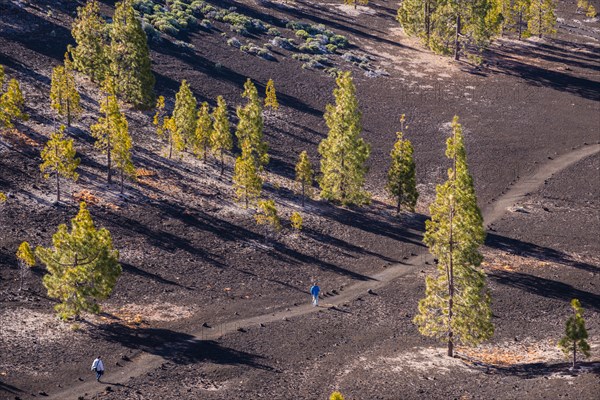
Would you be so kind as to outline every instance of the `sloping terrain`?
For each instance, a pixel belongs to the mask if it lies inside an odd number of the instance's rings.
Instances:
[[[325,105],[333,100],[334,78],[318,68],[302,68],[303,62],[292,57],[295,52],[275,47],[270,51],[276,60],[267,60],[227,44],[232,37],[247,41],[226,24],[214,20],[210,29],[199,27],[150,43],[158,93],[167,97],[170,108],[181,79],[188,80],[197,99],[214,105],[217,94],[226,97],[233,122],[245,79],[252,78],[262,94],[267,80],[273,77],[282,108],[265,113],[265,132],[271,155],[265,193],[275,199],[286,221],[293,210],[303,213],[305,230],[292,235],[289,227],[279,236],[265,240],[263,229],[255,225],[252,214],[233,202],[231,160],[222,179],[213,160],[207,165],[187,154],[182,160],[166,158],[150,124],[152,112],[126,111],[135,143],[134,163],[148,172],[136,183],[127,183],[125,196],[118,196],[118,186],[105,184],[105,158],[95,152],[88,126],[97,120],[99,92],[84,76],[78,76],[86,112],[70,131],[82,160],[81,179],[69,188],[75,196],[60,206],[53,205],[53,186],[39,174],[39,150],[57,124],[48,99],[51,69],[62,61],[78,1],[5,1],[0,4],[0,64],[22,83],[31,120],[0,136],[0,190],[10,196],[0,209],[0,398],[28,398],[39,393],[81,395],[78,385],[88,385],[90,360],[102,353],[109,370],[125,378],[124,383],[99,385],[90,394],[112,388],[97,398],[323,398],[336,387],[353,399],[378,398],[542,398],[552,393],[592,399],[598,388],[598,371],[574,377],[563,375],[567,367],[554,347],[570,309],[567,301],[578,296],[585,309],[595,354],[589,365],[598,360],[599,292],[599,157],[587,157],[555,175],[490,226],[486,261],[494,298],[496,336],[489,346],[467,354],[481,364],[439,358],[437,344],[420,336],[411,321],[423,290],[425,251],[420,241],[427,207],[448,166],[443,155],[451,117],[458,113],[465,129],[469,163],[483,210],[551,160],[600,142],[600,23],[575,13],[575,1],[561,2],[559,34],[554,38],[521,42],[506,38],[493,45],[482,69],[433,55],[402,33],[394,19],[398,2],[376,0],[355,12],[336,1],[210,1],[215,7],[230,8],[275,26],[286,37],[294,37],[289,20],[323,25],[350,40],[347,52],[369,59],[368,69],[332,55],[335,68],[352,70],[363,115],[364,137],[373,146],[367,185],[374,195],[373,205],[350,210],[311,200],[303,210],[299,197],[292,191],[293,168],[299,152],[306,149],[317,166],[317,145],[327,132],[323,117]],[[77,211],[77,197],[86,199],[96,223],[109,229],[125,270],[101,317],[89,317],[74,330],[56,321],[41,284],[42,268],[37,266],[26,279],[27,291],[19,291],[19,274],[14,254],[21,240],[47,246],[58,224],[68,222]],[[421,267],[377,290],[377,295],[360,295],[336,307],[251,328],[217,339],[220,324],[290,309],[307,302],[309,282],[316,278],[332,299],[357,283],[369,284],[375,275],[409,259]],[[402,112],[410,119],[406,135],[414,143],[420,198],[416,213],[397,218],[383,190],[391,150]],[[212,339],[187,346],[206,322]],[[144,352],[164,359],[164,365],[144,367]],[[273,39],[264,33],[250,35],[252,43],[265,43]],[[103,12],[110,16],[114,2],[102,1]],[[508,364],[497,364],[498,354],[503,355]],[[458,368],[458,377],[448,371]]]

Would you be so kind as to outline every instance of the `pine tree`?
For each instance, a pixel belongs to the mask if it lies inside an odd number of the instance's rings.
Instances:
[[[301,231],[303,226],[303,219],[300,213],[296,212],[293,212],[290,218],[291,225],[293,229],[297,231]]]
[[[257,164],[251,153],[251,150],[248,143],[243,143],[242,155],[237,158],[235,163],[233,180],[234,186],[238,201],[244,201],[245,208],[248,208],[250,203],[255,202],[260,196],[262,189],[263,181],[259,174]]]
[[[567,357],[572,356],[572,367],[576,369],[577,355],[578,350],[586,357],[590,357],[590,347],[587,341],[588,335],[583,317],[583,309],[578,299],[572,299],[571,304],[574,314],[566,321],[565,336],[560,339],[558,345]]]
[[[255,215],[255,219],[258,225],[265,225],[268,229],[272,229],[273,231],[277,232],[281,230],[281,222],[277,210],[275,203],[271,198],[267,200],[260,200],[258,203],[258,209]],[[265,240],[267,239],[269,231],[267,230],[267,232],[265,235]]]
[[[119,84],[116,91],[124,100],[141,108],[151,107],[154,101],[154,90],[155,78],[151,70],[150,52],[148,47],[146,34],[142,27],[140,19],[136,16],[132,0],[123,0],[117,4],[110,30],[110,73]]]
[[[156,128],[156,132],[158,137],[162,139],[165,133],[164,131],[165,127],[165,119],[167,116],[165,109],[165,99],[162,95],[157,98],[157,102],[155,108],[155,114],[153,118],[153,124]]]
[[[328,137],[319,144],[318,150],[321,155],[321,170],[322,176],[319,183],[321,188],[321,197],[333,201],[338,201],[345,205],[350,204],[364,204],[370,202],[370,194],[364,190],[365,175],[367,171],[365,164],[370,154],[370,146],[359,136],[362,130],[361,121],[361,113],[358,108],[358,102],[356,96],[356,90],[350,72],[343,72],[338,77],[336,81],[338,88],[334,90],[335,105],[327,104],[325,115],[326,124],[329,128]]]
[[[79,7],[77,11],[77,17],[73,24],[71,33],[76,42],[76,47],[71,50],[75,69],[87,75],[95,82],[99,83],[103,81],[108,71],[109,64],[107,44],[108,40],[108,33],[106,21],[100,16],[98,2],[95,0],[89,0],[84,7]]]
[[[239,121],[237,126],[236,135],[238,139],[238,145],[242,148],[247,142],[252,158],[258,163],[258,167],[261,171],[270,159],[267,153],[268,146],[263,139],[263,128],[264,126],[262,114],[262,107],[258,95],[257,88],[248,78],[244,85],[244,90],[242,97],[247,99],[246,106],[237,108],[237,114]]]
[[[306,151],[301,151],[298,161],[295,168],[296,176],[296,182],[300,185],[302,197],[302,205],[304,208],[305,202],[305,197],[307,196],[311,197],[312,193],[313,176],[314,174],[310,160]]]
[[[224,152],[232,149],[233,144],[227,112],[227,106],[225,101],[222,96],[217,96],[217,106],[214,110],[212,116],[214,121],[211,141],[212,147],[212,151],[220,154],[221,170],[220,174],[222,175],[224,171]]]
[[[279,108],[279,104],[277,100],[276,92],[273,80],[269,79],[266,86],[266,95],[264,103],[264,108],[270,107],[274,110],[278,110]]]
[[[498,9],[494,4],[495,0],[404,0],[399,8],[397,18],[406,33],[411,36],[416,36],[422,39],[427,46],[437,53],[449,55],[454,54],[454,59],[459,60],[461,54],[466,50],[479,52],[489,44],[493,35],[497,33],[502,20],[498,13]]]
[[[61,302],[55,308],[60,318],[65,319],[72,317],[77,317],[84,311],[95,313],[100,311],[98,300],[106,299],[111,293],[122,270],[118,262],[118,251],[113,249],[111,235],[105,228],[96,229],[86,204],[82,201],[78,215],[71,222],[71,233],[65,224],[60,225],[52,240],[52,246],[47,248],[39,246],[35,249],[35,255],[46,266],[48,273],[43,278],[43,284],[48,290],[48,296]]]
[[[91,130],[92,136],[96,139],[95,146],[107,155],[107,182],[111,184],[112,178],[112,155],[115,138],[121,135],[123,130],[127,131],[127,122],[125,116],[121,113],[116,96],[111,93],[113,89],[107,88],[108,92],[105,99],[101,102],[100,111],[104,116],[99,119],[98,123],[91,126]]]
[[[15,79],[11,79],[8,84],[6,92],[0,96],[0,126],[3,126],[7,128],[13,128],[14,126],[13,122],[18,119],[25,121],[28,119],[28,115],[23,111],[25,103],[20,87],[19,82]]]
[[[5,73],[4,66],[2,65],[0,65],[0,93],[2,93],[4,85],[5,77]]]
[[[330,396],[329,400],[344,400],[343,394],[338,391],[334,391]]]
[[[25,277],[31,267],[35,266],[36,262],[35,257],[31,248],[28,242],[25,241],[21,243],[16,253],[16,256],[18,261],[20,273],[20,283],[19,290],[20,292],[23,288]]]
[[[112,153],[115,167],[120,173],[120,193],[123,194],[124,190],[124,179],[127,175],[128,178],[135,179],[136,175],[136,171],[132,161],[131,151],[132,145],[132,139],[128,132],[128,121],[123,117],[121,128],[116,130],[114,137],[112,139]]]
[[[48,179],[51,174],[55,174],[57,191],[56,200],[57,205],[60,201],[60,177],[67,178],[76,181],[79,175],[75,171],[79,165],[81,159],[75,158],[76,153],[74,147],[74,143],[73,139],[67,139],[63,136],[65,128],[63,124],[58,131],[52,134],[50,139],[42,150],[41,155],[43,162],[40,166],[41,173],[44,173],[44,178]]]
[[[416,186],[415,169],[415,164],[413,158],[413,148],[411,142],[403,137],[403,132],[397,132],[397,140],[390,154],[392,160],[390,168],[388,172],[388,182],[386,188],[388,192],[396,202],[396,210],[398,214],[401,210],[403,205],[413,213],[418,197]]]
[[[185,80],[183,80],[181,84],[179,92],[176,95],[175,105],[172,118],[176,128],[176,133],[181,140],[174,140],[175,147],[178,152],[183,151],[189,146],[193,144],[196,129],[197,119],[197,114],[196,110],[197,106],[197,101]]]
[[[369,1],[370,0],[344,0],[344,3],[348,5],[353,5],[356,10],[358,4],[365,5],[367,5]]]
[[[518,39],[521,40],[525,36],[530,36],[529,30],[523,31],[523,25],[527,23],[528,13],[531,4],[531,0],[514,0],[513,8],[514,16],[514,22],[518,35]]]
[[[66,117],[67,126],[70,127],[72,119],[80,115],[82,110],[80,104],[80,96],[77,90],[72,64],[68,51],[65,55],[64,65],[55,67],[52,74],[50,97],[51,101],[51,107],[56,110],[59,115]]]
[[[438,260],[437,276],[427,276],[425,297],[419,301],[419,312],[414,320],[423,335],[433,337],[446,342],[448,347],[448,356],[453,356],[455,343],[475,345],[489,338],[493,333],[492,315],[490,307],[491,298],[485,283],[485,274],[479,267],[483,258],[478,249],[484,242],[485,234],[481,213],[478,207],[472,178],[468,171],[466,155],[462,137],[462,129],[457,116],[452,122],[453,136],[448,139],[446,154],[453,162],[453,167],[448,170],[448,181],[436,187],[436,199],[430,207],[431,219],[426,222],[426,232],[423,240],[434,257]]]
[[[213,123],[211,118],[209,106],[207,102],[203,102],[198,112],[198,116],[195,133],[194,148],[194,152],[199,158],[203,158],[203,162],[206,163],[207,156],[211,145],[211,139],[213,135]]]
[[[557,21],[555,13],[556,7],[554,0],[531,0],[531,1],[528,13],[528,31],[533,35],[538,35],[539,39],[544,34],[551,34],[556,33],[556,29],[555,29]]]

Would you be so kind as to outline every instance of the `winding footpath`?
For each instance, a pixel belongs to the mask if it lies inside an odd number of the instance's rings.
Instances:
[[[555,174],[588,157],[600,152],[600,144],[593,144],[584,146],[544,163],[533,175],[522,178],[513,185],[500,197],[483,211],[485,224],[488,225],[496,221],[506,213],[508,208],[518,203],[528,194],[536,190]],[[71,386],[57,393],[50,394],[49,399],[66,400],[77,399],[81,396],[89,396],[99,393],[105,389],[107,385],[126,385],[131,378],[140,376],[160,367],[166,360],[161,356],[147,353],[143,353],[135,358],[127,367],[111,371],[102,378],[105,383],[100,384],[92,379]],[[430,265],[433,260],[429,253],[422,252],[400,264],[394,265],[371,277],[373,280],[359,282],[345,288],[343,292],[336,296],[328,298],[325,307],[334,307],[353,300],[371,289],[376,289],[387,285],[396,279],[422,269],[427,261]],[[192,343],[204,340],[215,340],[229,333],[235,332],[240,328],[247,328],[307,314],[317,311],[323,307],[316,308],[307,304],[282,311],[229,321],[220,325],[216,329],[204,328],[200,331],[193,334],[188,341]],[[166,349],[170,346],[165,344]]]

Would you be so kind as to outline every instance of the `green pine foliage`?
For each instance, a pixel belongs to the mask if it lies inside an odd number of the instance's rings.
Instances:
[[[65,55],[64,65],[53,68],[50,94],[51,106],[60,116],[66,117],[66,121],[68,128],[71,124],[72,120],[80,115],[82,110],[80,104],[80,96],[76,86],[72,63],[68,51]]]
[[[353,5],[356,10],[358,4],[365,5],[367,5],[369,1],[370,0],[344,0],[344,3],[347,5]]]
[[[544,35],[556,33],[556,25],[557,21],[555,12],[556,8],[556,4],[554,0],[531,0],[528,12],[528,30],[531,35],[536,35],[540,38]]]
[[[413,158],[413,147],[411,143],[408,139],[403,139],[403,132],[397,132],[397,140],[391,152],[391,165],[388,174],[388,180],[386,188],[391,197],[396,201],[396,212],[399,213],[402,207],[414,212],[418,197],[418,193],[416,188],[415,165]]]
[[[77,16],[73,24],[71,33],[76,43],[76,47],[71,50],[75,69],[87,75],[96,83],[100,83],[104,80],[109,68],[109,61],[107,44],[108,42],[108,26],[105,20],[100,16],[99,9],[99,3],[95,0],[89,0],[84,7],[79,7],[77,11]]]
[[[298,231],[298,232],[302,230],[303,226],[303,219],[300,213],[296,212],[291,213],[290,221],[291,225],[294,230]]]
[[[113,136],[111,141],[112,149],[111,153],[112,153],[115,168],[119,171],[120,185],[120,193],[123,194],[124,190],[124,178],[127,177],[130,179],[136,179],[136,171],[132,159],[131,150],[133,145],[131,137],[128,131],[128,121],[123,117],[122,119],[120,128],[115,131],[115,135]]]
[[[28,116],[24,111],[25,102],[19,83],[16,79],[11,79],[8,83],[6,92],[0,96],[0,127],[13,128],[14,126],[14,121],[19,120],[27,121]]]
[[[569,357],[572,356],[572,367],[576,369],[577,357],[577,353],[578,351],[586,357],[590,357],[590,346],[587,341],[588,335],[585,325],[585,321],[583,317],[583,309],[579,300],[577,299],[572,299],[571,304],[573,309],[574,315],[569,318],[566,323],[565,334],[558,343],[559,348],[564,352],[565,356]]]
[[[34,254],[28,242],[24,241],[20,245],[17,250],[16,255],[18,261],[20,272],[20,282],[19,291],[23,290],[23,286],[25,279],[25,277],[28,271],[31,267],[35,266],[36,262]]]
[[[266,95],[264,103],[264,108],[270,107],[274,110],[278,110],[279,108],[279,104],[277,100],[276,92],[273,80],[269,79],[266,86]]]
[[[134,9],[132,0],[123,0],[117,3],[109,33],[110,39],[110,73],[118,84],[117,93],[122,99],[140,108],[150,108],[155,100],[154,90],[155,78],[151,70],[151,59],[146,34]]]
[[[155,114],[153,118],[153,124],[156,128],[156,132],[158,137],[162,139],[166,133],[164,132],[165,126],[165,119],[167,116],[165,109],[165,99],[163,95],[158,96],[155,108]]]
[[[63,124],[58,131],[52,134],[50,139],[42,150],[41,155],[43,162],[40,166],[41,173],[44,173],[44,178],[47,179],[53,174],[56,180],[56,203],[60,203],[60,178],[62,177],[76,181],[79,175],[75,171],[79,165],[81,159],[75,158],[76,152],[74,148],[74,143],[73,139],[68,139],[64,137],[65,126]]]
[[[43,278],[43,284],[47,288],[49,297],[56,299],[60,302],[55,308],[60,318],[64,320],[73,317],[79,317],[83,311],[97,313],[101,310],[97,301],[105,299],[110,295],[122,270],[118,262],[118,251],[113,249],[111,235],[105,228],[96,229],[86,204],[82,201],[78,215],[71,222],[71,229],[70,233],[65,224],[61,224],[52,238],[52,246],[48,247],[38,246],[35,250],[36,257],[45,265],[48,272]]]
[[[325,118],[329,131],[327,138],[323,139],[319,145],[318,150],[321,156],[320,166],[322,175],[319,182],[321,189],[321,197],[328,200],[339,202],[345,205],[354,204],[361,205],[370,202],[370,194],[364,190],[365,175],[367,171],[366,162],[370,154],[370,146],[359,136],[362,130],[361,117],[356,96],[356,90],[350,72],[344,72],[339,74],[336,82],[338,87],[334,90],[335,104],[327,104]]]
[[[0,94],[3,90],[3,89],[5,78],[5,73],[4,66],[2,65],[0,65]]]
[[[198,112],[198,116],[195,133],[194,148],[194,153],[206,163],[207,158],[211,145],[211,139],[213,135],[213,122],[210,113],[210,108],[207,102],[203,102]]]
[[[269,199],[267,200],[259,200],[258,205],[257,212],[255,215],[255,219],[258,225],[265,225],[268,229],[272,229],[273,231],[277,232],[281,230],[281,221],[277,211],[276,205],[273,199]]]
[[[492,38],[499,30],[499,26],[501,22],[495,2],[500,0],[474,0],[470,1],[450,0],[405,0],[401,4],[397,15],[397,19],[407,34],[421,38],[425,45],[438,54],[453,55],[457,61],[462,53],[473,54],[479,54],[490,42]]]
[[[113,150],[115,143],[116,137],[123,137],[123,131],[127,131],[128,125],[125,116],[121,113],[117,99],[114,94],[110,94],[110,89],[105,99],[101,101],[100,112],[104,116],[99,118],[98,123],[91,126],[91,131],[92,135],[96,140],[95,145],[102,153],[107,155],[107,182],[111,184],[112,178],[112,172]]]
[[[244,90],[242,97],[247,99],[246,106],[237,108],[237,114],[239,121],[237,126],[236,135],[240,148],[247,146],[249,150],[249,155],[257,164],[260,171],[269,163],[268,146],[263,138],[263,130],[264,126],[261,102],[258,96],[257,88],[248,78],[244,85]]]
[[[243,201],[246,209],[250,204],[255,202],[260,196],[262,189],[263,181],[259,174],[257,163],[252,155],[250,147],[248,143],[243,143],[242,154],[236,159],[233,178],[234,188],[237,198],[239,202]]]
[[[329,400],[344,400],[344,398],[341,392],[337,391],[335,391],[330,395]]]
[[[302,151],[299,156],[295,169],[296,174],[295,179],[297,183],[300,187],[302,198],[302,205],[304,208],[306,196],[312,196],[313,186],[312,188],[314,172],[310,160],[306,151]]]
[[[213,119],[213,126],[211,142],[212,151],[219,154],[221,167],[220,174],[222,175],[224,171],[224,151],[232,151],[233,143],[227,111],[227,106],[223,96],[217,96],[217,106],[213,111],[212,117]]]
[[[197,120],[197,101],[185,79],[181,83],[180,88],[177,94],[172,119],[175,126],[176,136],[173,141],[173,143],[177,152],[182,152],[189,146],[193,145],[195,139],[195,135]]]
[[[485,274],[479,267],[483,258],[478,248],[484,243],[485,234],[482,215],[478,207],[472,178],[469,174],[462,134],[462,128],[455,116],[452,124],[453,134],[447,141],[446,156],[452,160],[453,166],[448,172],[448,179],[444,184],[436,186],[436,199],[430,206],[431,219],[426,222],[426,231],[423,241],[428,246],[431,253],[438,261],[436,276],[427,276],[425,297],[419,301],[418,313],[413,320],[423,335],[436,338],[447,343],[449,356],[453,356],[455,343],[466,345],[476,345],[492,336],[494,328],[491,320],[490,295],[486,285]]]

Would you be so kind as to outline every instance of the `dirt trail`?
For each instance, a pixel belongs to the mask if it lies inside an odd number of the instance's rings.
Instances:
[[[327,299],[319,308],[308,304],[249,318],[244,318],[231,321],[212,328],[204,328],[200,331],[195,333],[189,342],[195,342],[203,340],[215,340],[226,334],[234,332],[241,328],[246,328],[307,314],[346,303],[365,293],[370,289],[374,290],[390,283],[396,279],[421,269],[426,262],[430,263],[433,261],[429,253],[424,252],[412,257],[404,263],[400,263],[372,276],[372,280],[359,282],[348,287],[340,294]],[[558,172],[600,151],[600,143],[581,147],[544,163],[533,175],[520,179],[492,204],[483,211],[485,223],[489,225],[504,215],[509,207],[519,202],[529,193],[542,186],[544,182]],[[58,393],[52,394],[47,398],[61,400],[76,399],[84,395],[91,395],[101,392],[108,385],[118,386],[125,385],[130,378],[139,376],[161,366],[165,361],[161,356],[145,353],[136,358],[124,368],[117,370],[109,371],[103,378],[103,383],[99,384],[92,379],[72,386]],[[168,350],[169,344],[164,345]]]

